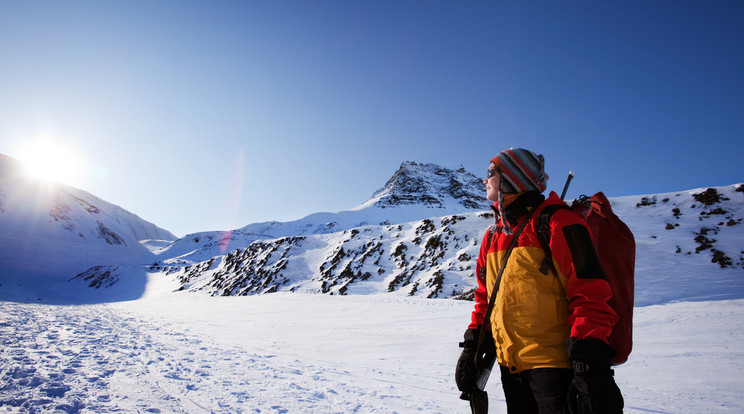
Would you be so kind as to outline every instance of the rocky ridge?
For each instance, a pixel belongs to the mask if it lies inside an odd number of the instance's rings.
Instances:
[[[387,208],[405,205],[413,205],[424,206],[428,208],[443,208],[447,206],[455,205],[465,210],[480,209],[488,209],[489,203],[484,199],[485,187],[483,180],[462,168],[455,170],[444,168],[436,164],[409,162],[403,163],[386,184],[383,188],[374,193],[371,199],[363,205],[371,205],[381,208]]]

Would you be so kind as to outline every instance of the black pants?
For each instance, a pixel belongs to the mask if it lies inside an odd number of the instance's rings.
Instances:
[[[542,368],[524,371],[516,374],[511,374],[507,368],[501,366],[501,378],[507,405],[507,413],[512,414],[563,414],[568,413],[567,402],[567,394],[569,385],[573,378],[573,370],[556,368]]]

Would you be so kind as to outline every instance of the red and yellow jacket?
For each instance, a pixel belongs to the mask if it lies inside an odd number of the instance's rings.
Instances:
[[[545,275],[539,269],[546,255],[537,234],[537,217],[546,206],[563,203],[553,191],[547,200],[538,192],[523,193],[506,208],[506,215],[515,230],[523,220],[529,209],[537,208],[521,234],[504,271],[491,316],[490,324],[500,365],[507,367],[514,373],[536,368],[571,368],[564,342],[570,337],[579,339],[596,338],[606,342],[618,316],[607,302],[613,294],[598,262],[584,218],[567,209],[559,209],[553,214],[550,224],[551,232],[550,247],[557,276],[552,270]],[[484,325],[483,321],[499,267],[513,236],[501,232],[499,227],[494,233],[486,232],[477,262],[478,287],[475,293],[475,307],[469,329]],[[485,266],[485,279],[480,276]],[[497,217],[497,227],[503,218]],[[493,239],[488,244],[489,233]]]

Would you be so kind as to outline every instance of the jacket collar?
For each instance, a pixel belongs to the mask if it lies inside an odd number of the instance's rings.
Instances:
[[[511,227],[512,226],[516,225],[519,218],[526,214],[530,209],[538,206],[545,201],[545,197],[542,193],[535,191],[529,191],[520,194],[517,199],[508,205],[505,209],[505,217]],[[499,219],[499,214],[495,204],[491,207],[494,211],[497,224]]]

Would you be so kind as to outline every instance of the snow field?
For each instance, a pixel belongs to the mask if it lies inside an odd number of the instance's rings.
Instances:
[[[337,296],[280,293],[262,296],[216,298],[190,294],[150,297],[136,301],[98,305],[70,306],[0,302],[0,412],[44,412],[235,413],[468,413],[468,403],[459,400],[453,377],[455,363],[460,351],[457,345],[469,319],[472,302],[393,297],[389,295]],[[626,399],[626,413],[735,413],[744,411],[740,390],[744,388],[744,379],[739,375],[744,365],[744,300],[676,303],[635,308],[635,347],[628,363],[616,368],[616,379]],[[497,375],[488,384],[492,413],[506,412]]]

